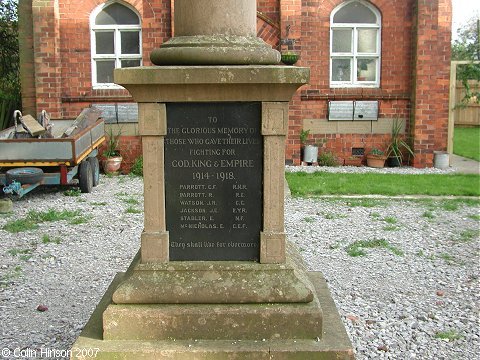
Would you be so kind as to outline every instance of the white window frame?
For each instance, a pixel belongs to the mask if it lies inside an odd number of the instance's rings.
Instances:
[[[381,15],[378,9],[368,2],[361,0],[349,0],[336,7],[332,12],[330,16],[330,71],[329,79],[331,88],[380,88],[381,61]],[[376,17],[376,24],[366,23],[333,23],[334,15],[345,6],[354,2],[360,3],[370,9]],[[352,29],[353,34],[352,39],[352,52],[346,53],[333,53],[333,31],[338,29]],[[378,50],[374,53],[358,53],[358,31],[363,29],[373,29],[377,30],[376,49]],[[358,81],[356,76],[357,72],[357,60],[363,58],[375,58],[377,63],[376,70],[376,81]],[[350,81],[333,81],[333,59],[350,59],[352,63],[351,68]]]
[[[141,18],[137,10],[127,3],[116,0],[108,1],[95,8],[90,15],[91,54],[91,62],[92,84],[93,89],[123,89],[123,87],[114,83],[101,83],[97,82],[97,71],[96,62],[99,60],[115,60],[115,68],[121,68],[121,60],[140,60],[140,67],[143,63],[142,44],[142,29]],[[136,25],[96,25],[95,21],[100,12],[113,3],[117,3],[133,11],[138,18],[140,24]],[[113,31],[114,33],[114,54],[96,54],[96,38],[95,33],[105,31]],[[127,32],[129,31],[135,31],[139,33],[139,54],[121,54],[121,32]]]

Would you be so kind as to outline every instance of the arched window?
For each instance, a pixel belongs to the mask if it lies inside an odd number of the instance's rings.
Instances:
[[[90,23],[91,27],[92,81],[93,86],[97,88],[102,88],[117,87],[113,82],[113,69],[118,68],[140,66],[142,62],[141,47],[141,24],[139,15],[131,7],[115,1],[106,3],[97,8],[91,15]]]
[[[379,87],[380,82],[381,26],[381,16],[378,10],[368,2],[361,0],[350,0],[339,5],[331,14],[330,61],[330,86],[335,87]]]

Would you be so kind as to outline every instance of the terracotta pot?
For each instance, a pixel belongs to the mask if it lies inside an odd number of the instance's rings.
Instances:
[[[367,164],[369,167],[378,168],[383,168],[385,164],[386,156],[380,155],[374,155],[370,154],[366,156],[367,160]]]
[[[102,165],[105,173],[108,174],[113,174],[118,173],[119,170],[123,159],[121,156],[117,156],[119,157],[113,157],[102,160]]]
[[[356,157],[354,158],[346,158],[344,161],[344,165],[347,166],[356,166],[358,167],[362,166],[362,162],[363,158],[361,157]]]

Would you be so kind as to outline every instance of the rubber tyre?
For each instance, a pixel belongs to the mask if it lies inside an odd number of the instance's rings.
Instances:
[[[10,184],[14,181],[18,182],[22,184],[35,184],[40,182],[43,180],[44,176],[43,170],[39,168],[29,167],[25,167],[21,168],[17,168],[11,169],[6,172],[6,184]]]
[[[84,161],[80,163],[78,176],[80,189],[82,193],[89,193],[92,191],[93,185],[93,180],[92,169],[91,165],[89,161]]]
[[[92,172],[93,184],[92,182],[94,188],[95,187],[99,184],[100,176],[100,170],[99,161],[97,157],[90,157],[87,159],[91,166]]]

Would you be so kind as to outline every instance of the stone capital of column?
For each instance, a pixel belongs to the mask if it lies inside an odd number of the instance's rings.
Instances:
[[[257,7],[256,0],[175,0],[175,13],[174,17],[175,27],[175,36],[150,54],[150,60],[156,65],[273,65],[279,63],[281,58],[280,53],[262,40],[256,36],[256,19]]]

